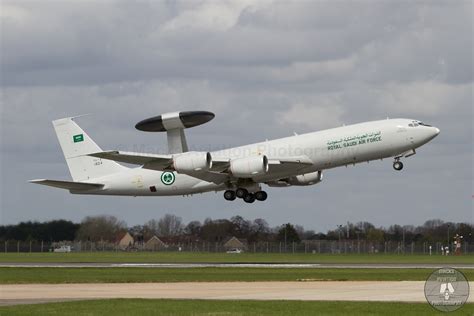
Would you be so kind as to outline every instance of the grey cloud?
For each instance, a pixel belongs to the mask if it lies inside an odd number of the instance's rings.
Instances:
[[[432,6],[409,4],[397,5],[393,2],[374,3],[370,2],[339,2],[335,4],[298,2],[290,4],[277,3],[273,6],[256,7],[252,10],[243,7],[240,18],[234,26],[224,31],[208,29],[164,29],[165,24],[180,15],[163,2],[158,4],[117,2],[101,4],[52,4],[25,9],[28,15],[16,23],[6,19],[2,23],[4,28],[2,65],[8,75],[3,78],[5,84],[54,84],[61,83],[80,84],[147,79],[203,77],[212,80],[230,79],[235,75],[240,78],[239,71],[247,74],[262,73],[271,78],[271,71],[298,62],[323,62],[354,57],[358,66],[352,78],[370,81],[406,79],[407,75],[416,80],[429,79],[441,72],[442,79],[464,81],[472,79],[472,73],[464,66],[472,54],[471,22],[466,5],[448,6]],[[451,17],[456,23],[442,23]],[[459,39],[453,40],[453,32]]]

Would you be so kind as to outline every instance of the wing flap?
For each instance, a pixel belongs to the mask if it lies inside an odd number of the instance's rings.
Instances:
[[[56,180],[38,179],[34,179],[36,180],[31,180],[28,182],[32,183],[44,185],[58,188],[77,191],[81,191],[94,190],[101,189],[104,185],[105,184],[94,183],[78,182],[66,181]]]
[[[269,164],[271,165],[290,164],[294,164],[304,166],[308,166],[313,164],[312,160],[309,157],[305,156],[297,156],[293,157],[287,157],[283,158],[269,159]]]
[[[221,184],[229,180],[229,175],[226,173],[222,173],[210,171],[194,171],[196,172],[185,173],[188,175],[205,181],[210,182],[217,184]]]
[[[212,162],[212,164],[211,171],[216,172],[225,172],[230,166],[230,159],[214,159],[213,157]]]
[[[269,169],[266,175],[270,176],[274,175],[276,180],[280,178],[282,175],[286,175],[290,174],[295,175],[303,173],[307,168],[312,166],[313,162],[306,156],[294,156],[296,157],[275,158],[269,159]]]

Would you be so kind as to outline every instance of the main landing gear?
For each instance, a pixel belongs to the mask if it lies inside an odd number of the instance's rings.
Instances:
[[[224,191],[224,199],[229,201],[233,201],[237,198],[241,198],[242,199],[247,203],[251,203],[255,202],[255,200],[261,201],[265,201],[266,200],[268,196],[266,192],[264,191],[258,191],[254,193],[250,193],[247,189],[243,188],[239,188],[235,191],[231,190]]]
[[[395,160],[393,164],[393,168],[398,171],[402,170],[403,168],[403,163],[397,159],[398,160]]]
[[[228,190],[224,192],[224,198],[229,201],[232,201],[236,199],[236,194],[235,192],[231,190]]]

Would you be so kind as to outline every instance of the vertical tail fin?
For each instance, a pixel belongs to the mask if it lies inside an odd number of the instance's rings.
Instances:
[[[63,118],[52,122],[67,163],[71,175],[74,181],[84,181],[90,179],[96,178],[125,170],[126,168],[111,160],[102,160],[98,158],[91,157],[83,155],[102,151],[100,147],[73,121],[73,118]]]

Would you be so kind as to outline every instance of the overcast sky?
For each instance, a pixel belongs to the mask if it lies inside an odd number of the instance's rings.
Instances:
[[[434,218],[457,222],[473,222],[473,1],[465,1],[97,1],[3,1],[0,6],[1,32],[1,224],[30,220],[70,219],[76,222],[89,215],[114,215],[132,225],[170,213],[180,216],[186,221],[241,215],[249,219],[265,218],[272,226],[290,222],[321,232],[347,222],[368,221],[378,226],[396,223],[417,225]],[[210,110],[217,116],[208,124],[186,131],[190,147],[207,150],[238,145],[348,124],[392,117],[415,118],[441,128],[441,134],[407,160],[403,172],[393,171],[391,159],[326,171],[323,182],[314,186],[294,188],[268,188],[269,199],[263,203],[246,204],[241,201],[226,202],[220,193],[209,193],[192,197],[100,197],[70,195],[67,191],[26,183],[30,179],[41,178],[70,180],[70,176],[51,124],[52,119],[86,113],[94,114],[77,121],[102,148],[154,152],[166,148],[166,135],[136,131],[134,125],[140,120],[166,112],[181,110]]]

